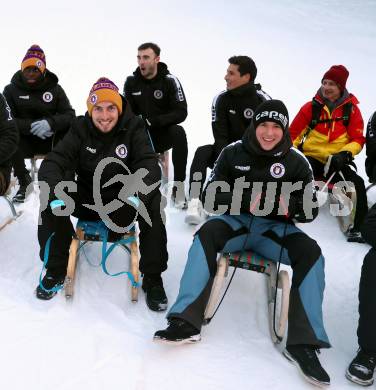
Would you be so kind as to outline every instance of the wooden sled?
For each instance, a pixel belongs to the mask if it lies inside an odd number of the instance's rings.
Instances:
[[[45,155],[34,155],[30,160],[30,165],[31,163],[30,170],[30,175],[32,179],[33,183],[34,182],[38,179],[37,178],[38,171],[37,160],[43,159],[42,160],[47,156]]]
[[[218,304],[220,295],[229,266],[236,266],[240,268],[255,271],[266,275],[266,282],[268,301],[268,314],[270,335],[273,343],[280,343],[282,340],[286,331],[288,316],[289,301],[290,285],[288,271],[279,271],[277,283],[277,267],[275,263],[269,260],[266,260],[259,255],[252,252],[248,251],[243,254],[237,253],[224,253],[220,255],[218,262],[217,271],[208,303],[204,315],[204,324],[208,324],[213,316]],[[281,293],[276,293],[276,289],[281,290]]]
[[[67,270],[67,274],[65,279],[64,286],[65,295],[66,299],[71,299],[74,294],[74,286],[77,264],[79,257],[79,251],[89,241],[99,242],[101,241],[100,237],[86,234],[84,230],[78,227],[74,238],[73,238],[70,246]],[[130,260],[129,271],[137,284],[139,281],[139,253],[137,241],[137,234],[134,228],[133,230],[123,236],[122,239],[130,239],[129,244],[119,244],[119,247],[123,248],[129,255]],[[138,287],[130,283],[131,289],[131,302],[137,302],[138,298]],[[110,236],[109,238],[109,242],[113,242]]]
[[[12,181],[5,195],[1,196],[0,198],[4,199],[9,207],[12,215],[5,219],[5,221],[1,222],[0,225],[0,231],[6,227],[9,224],[17,219],[22,213],[21,211],[17,212],[14,205],[12,201],[9,197],[9,192],[10,194],[11,187],[13,187],[15,183],[16,182]]]

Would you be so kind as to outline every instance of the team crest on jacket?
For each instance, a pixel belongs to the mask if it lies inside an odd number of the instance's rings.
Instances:
[[[270,170],[270,174],[275,178],[281,178],[285,173],[285,168],[283,164],[279,163],[275,163],[271,166]]]
[[[123,144],[117,146],[115,151],[118,157],[122,158],[122,159],[126,158],[128,151],[127,153],[127,149],[125,145]]]
[[[250,108],[246,108],[244,111],[244,117],[247,119],[251,119],[253,117],[254,113],[254,111]]]
[[[47,103],[52,101],[53,100],[53,96],[51,92],[45,92],[42,97],[44,102],[48,102]]]
[[[154,97],[157,99],[161,99],[163,96],[163,92],[160,90],[155,90],[154,93]]]

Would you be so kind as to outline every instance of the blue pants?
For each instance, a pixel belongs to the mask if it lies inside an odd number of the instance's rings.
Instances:
[[[289,319],[287,345],[306,344],[322,348],[330,347],[329,341],[324,328],[322,314],[322,303],[325,284],[324,267],[324,260],[320,248],[316,242],[292,224],[246,214],[238,216],[225,215],[209,219],[199,230],[195,235],[193,243],[189,251],[187,263],[181,280],[179,293],[176,301],[169,311],[167,318],[174,317],[183,319],[200,329],[202,324],[205,310],[210,294],[217,267],[217,252],[234,252],[249,249],[268,259],[276,262],[280,259],[283,264],[290,265],[293,270],[293,275],[290,296]]]

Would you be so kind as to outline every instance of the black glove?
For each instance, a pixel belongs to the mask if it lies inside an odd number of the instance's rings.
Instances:
[[[329,169],[330,172],[337,172],[342,170],[346,165],[350,164],[353,158],[351,152],[347,151],[343,151],[333,155],[332,156]]]

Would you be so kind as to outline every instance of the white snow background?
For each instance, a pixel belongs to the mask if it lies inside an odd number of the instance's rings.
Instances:
[[[108,76],[122,89],[125,78],[136,69],[137,46],[144,41],[156,41],[162,48],[161,59],[180,80],[187,95],[189,114],[184,124],[189,142],[189,163],[197,146],[211,142],[210,106],[213,96],[225,88],[224,76],[229,56],[243,54],[253,57],[258,67],[257,80],[272,97],[285,101],[292,120],[301,105],[312,98],[319,86],[323,74],[332,64],[343,64],[350,70],[348,89],[358,97],[365,122],[376,108],[375,57],[376,29],[376,0],[262,1],[153,1],[95,1],[33,2],[21,0],[2,3],[0,89],[7,85],[29,46],[37,42],[45,51],[48,68],[57,74],[78,115],[84,113],[86,99],[91,86],[101,76]],[[264,275],[238,270],[226,298],[212,323],[202,331],[202,341],[196,345],[173,347],[152,343],[153,332],[166,326],[164,315],[147,310],[142,291],[137,304],[130,303],[128,281],[124,278],[108,278],[99,269],[90,267],[82,255],[79,265],[75,299],[67,303],[61,293],[50,302],[37,301],[34,294],[42,264],[39,260],[37,238],[38,198],[35,192],[19,210],[24,210],[22,216],[0,232],[0,389],[25,390],[180,389],[303,389],[311,387],[281,354],[283,346],[273,347],[268,329]],[[369,246],[347,243],[335,219],[324,205],[316,221],[300,227],[318,241],[326,258],[326,286],[323,310],[326,326],[333,348],[321,351],[320,360],[331,376],[332,389],[357,388],[345,379],[344,373],[357,348],[357,295],[361,264]],[[169,267],[163,276],[170,305],[174,302],[194,229],[184,224],[184,213],[169,207],[167,213]],[[118,248],[109,260],[112,272],[123,269],[127,258]],[[100,261],[100,246],[92,245],[85,251],[92,261]],[[365,179],[363,151],[356,159],[359,171]],[[9,212],[3,200],[0,204],[1,219]],[[370,205],[376,199],[376,190],[369,194]]]

